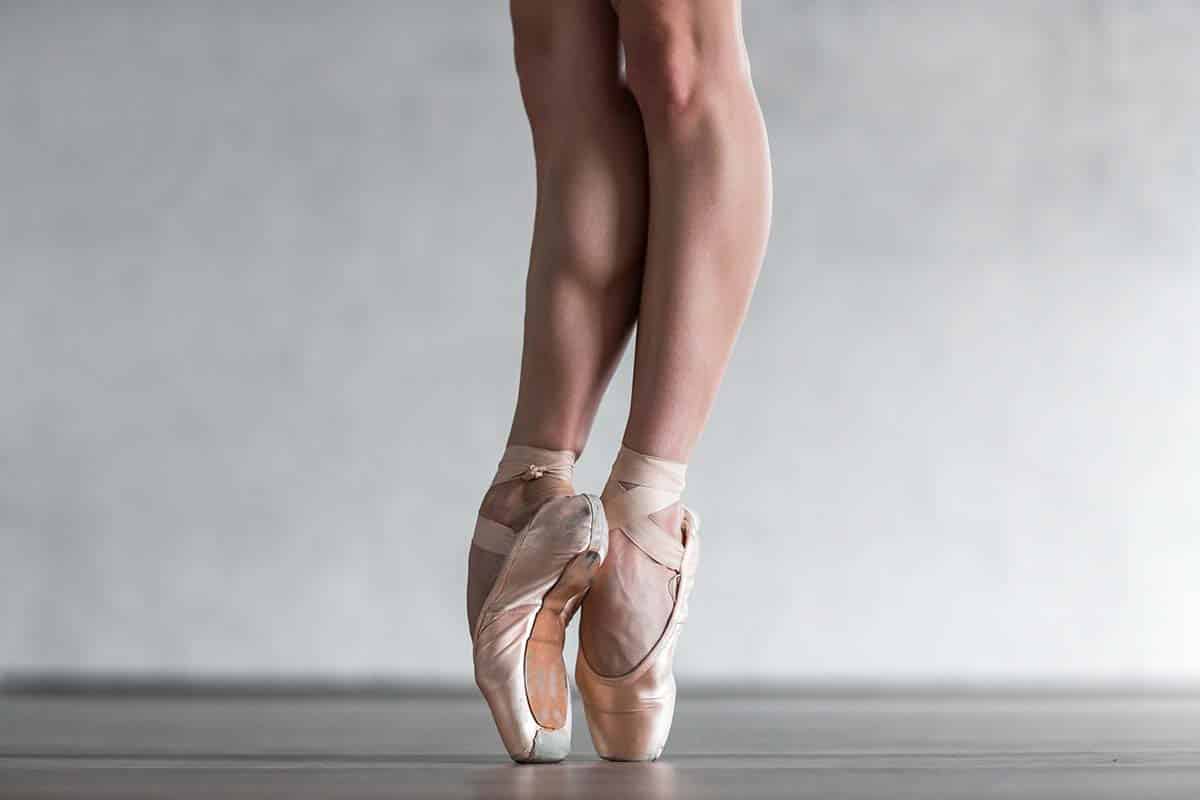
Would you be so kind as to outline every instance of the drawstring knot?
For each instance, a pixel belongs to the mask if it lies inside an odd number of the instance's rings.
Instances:
[[[568,451],[549,451],[527,446],[514,445],[507,448],[501,460],[492,485],[515,480],[530,482],[543,478],[552,478],[567,482],[571,481],[574,468],[574,454]]]

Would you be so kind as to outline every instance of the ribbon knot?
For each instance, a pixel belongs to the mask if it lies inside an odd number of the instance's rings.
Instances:
[[[526,482],[542,478],[546,472],[546,467],[531,464],[526,467],[526,470],[522,477]]]

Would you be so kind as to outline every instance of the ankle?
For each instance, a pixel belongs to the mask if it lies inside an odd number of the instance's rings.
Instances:
[[[516,530],[524,526],[542,504],[556,497],[572,496],[576,493],[571,483],[560,478],[544,477],[534,481],[512,481],[492,486],[486,492],[480,506],[479,515]]]
[[[494,478],[481,503],[479,515],[515,530],[525,525],[540,506],[550,499],[575,494],[572,484],[575,456],[571,451],[550,450],[526,445],[509,445],[502,456]]]
[[[695,443],[693,437],[687,436],[683,430],[664,430],[662,426],[651,421],[637,419],[632,414],[620,443],[620,451],[629,451],[634,454],[660,461],[686,465],[689,461]]]
[[[682,542],[683,538],[682,530],[684,514],[682,502],[677,502],[672,505],[650,515],[650,519],[665,532],[674,538]]]
[[[650,492],[656,499],[648,501],[652,504],[641,512],[657,527],[676,540],[681,542],[684,509],[680,501],[680,496],[685,486],[686,464],[681,462],[642,453],[622,444],[601,498],[607,503],[640,486],[642,493]],[[613,529],[620,529],[619,524],[613,524]]]

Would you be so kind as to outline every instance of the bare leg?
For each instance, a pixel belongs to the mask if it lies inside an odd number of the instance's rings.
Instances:
[[[537,170],[538,196],[527,289],[524,350],[519,395],[509,442],[581,452],[603,393],[636,319],[645,247],[646,223],[646,144],[636,104],[620,77],[616,17],[606,0],[512,0],[518,71],[533,138]]]
[[[628,82],[641,110],[648,147],[650,194],[647,257],[640,303],[632,404],[624,440],[628,448],[662,459],[686,463],[707,419],[755,284],[764,253],[770,215],[770,168],[765,126],[752,84],[742,35],[739,0],[616,0],[621,40],[625,50]],[[674,602],[673,571],[652,560],[614,529],[607,560],[587,600],[582,626],[583,643],[595,669],[616,676],[630,670],[658,639]],[[651,518],[667,531],[679,537],[681,510],[677,503],[659,510]],[[609,481],[605,502],[626,490],[620,481]]]
[[[511,0],[516,66],[533,139],[537,179],[537,203],[527,285],[524,342],[519,394],[508,443],[579,453],[583,448],[601,398],[631,332],[637,312],[645,250],[647,189],[645,140],[638,108],[620,76],[617,19],[607,0]],[[521,528],[540,504],[552,497],[575,493],[568,480],[549,476],[532,482],[516,480],[489,489],[481,506],[480,515],[515,529]],[[468,589],[468,616],[472,623],[504,559],[472,548]]]
[[[643,114],[650,156],[651,199],[648,249],[637,340],[633,398],[625,439],[634,450],[686,463],[707,419],[755,284],[765,249],[770,213],[770,169],[765,126],[750,78],[737,0],[619,0],[621,33],[628,59],[628,79]]]

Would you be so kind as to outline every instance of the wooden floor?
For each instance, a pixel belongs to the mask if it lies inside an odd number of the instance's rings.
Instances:
[[[0,798],[128,797],[607,798],[1058,798],[1200,798],[1200,696],[924,695],[682,697],[673,735],[663,760],[654,764],[611,764],[596,760],[580,715],[575,735],[575,754],[561,766],[514,766],[499,751],[499,742],[482,701],[470,696],[212,697],[0,696]]]

